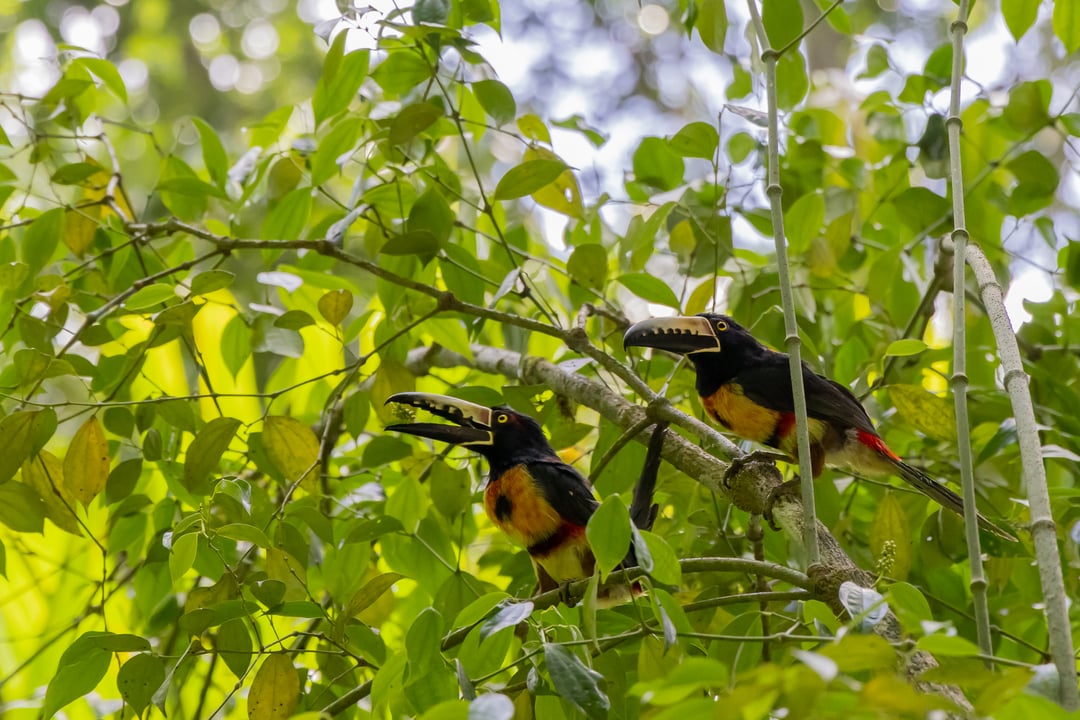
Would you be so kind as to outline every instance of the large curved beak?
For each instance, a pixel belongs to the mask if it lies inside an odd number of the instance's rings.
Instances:
[[[651,347],[685,355],[701,352],[717,352],[721,350],[720,342],[707,318],[698,316],[672,317],[653,318],[639,322],[630,327],[624,336],[624,349],[633,346]]]
[[[462,446],[488,445],[492,444],[491,420],[492,412],[491,408],[448,396],[436,394],[413,392],[392,394],[386,401],[386,405],[391,403],[407,405],[425,410],[437,416],[457,424],[449,425],[430,423],[400,423],[387,426],[387,430],[398,431]]]

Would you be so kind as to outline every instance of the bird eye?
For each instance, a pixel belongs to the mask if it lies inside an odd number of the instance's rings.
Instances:
[[[728,330],[728,324],[722,320],[718,320],[715,324],[716,329],[722,332]]]
[[[509,418],[506,414],[500,414],[496,416],[496,422],[502,424],[507,422]]]

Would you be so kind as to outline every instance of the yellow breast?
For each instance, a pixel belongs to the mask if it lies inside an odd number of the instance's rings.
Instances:
[[[781,412],[762,407],[745,396],[740,386],[732,384],[722,386],[710,396],[701,398],[704,409],[713,420],[740,437],[756,442],[765,443],[773,436],[780,418]]]

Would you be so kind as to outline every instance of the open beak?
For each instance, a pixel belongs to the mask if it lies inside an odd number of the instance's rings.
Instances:
[[[386,404],[394,403],[420,408],[457,425],[450,425],[431,423],[402,423],[390,425],[385,429],[411,434],[462,446],[491,445],[493,441],[491,426],[492,410],[487,407],[456,398],[443,395],[415,392],[406,392],[392,395],[386,400]]]
[[[716,352],[720,350],[720,342],[707,318],[696,316],[651,318],[632,325],[624,336],[624,349],[633,346],[651,347],[685,355],[700,352]]]

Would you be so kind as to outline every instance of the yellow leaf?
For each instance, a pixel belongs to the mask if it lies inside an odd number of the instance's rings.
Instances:
[[[533,199],[539,204],[571,217],[580,219],[584,217],[584,212],[579,184],[572,170],[568,168],[559,175],[554,181],[532,193]],[[544,148],[538,147],[531,147],[524,154],[524,161],[540,159],[562,161],[556,154]]]
[[[290,659],[285,653],[271,654],[264,662],[256,674],[248,698],[248,716],[250,720],[284,720],[292,716],[299,703],[300,695],[299,677]]]
[[[77,536],[83,535],[75,513],[75,499],[65,486],[62,462],[54,455],[44,450],[22,464],[22,476],[23,482],[37,492],[45,504],[45,514],[58,528]]]
[[[76,257],[81,258],[92,242],[100,221],[102,206],[98,205],[77,209],[72,209],[65,212],[62,236],[64,242]]]
[[[955,410],[951,400],[935,395],[916,385],[895,384],[889,386],[889,395],[900,416],[909,424],[930,437],[941,440],[956,440],[955,416]]]
[[[64,485],[71,494],[85,506],[89,504],[105,487],[109,472],[109,458],[108,445],[100,421],[94,416],[87,420],[76,433],[69,447],[63,463],[63,475]]]
[[[912,559],[911,535],[908,530],[909,522],[900,503],[891,492],[887,492],[878,506],[870,532],[870,546],[875,559],[881,567],[882,573],[899,580],[905,580],[910,570]]]
[[[306,490],[313,491],[317,489],[316,479],[318,468],[319,442],[311,429],[293,418],[285,416],[270,416],[265,419],[262,437],[263,444],[271,460],[290,484],[303,477],[302,482]]]
[[[353,297],[351,293],[342,289],[325,292],[319,299],[317,305],[319,311],[323,318],[338,327],[347,316],[353,305]]]

